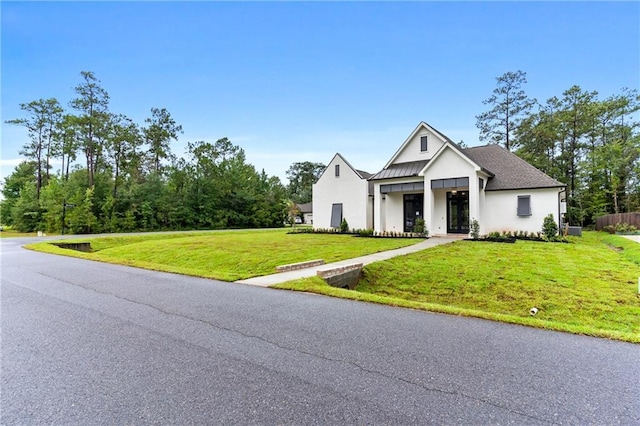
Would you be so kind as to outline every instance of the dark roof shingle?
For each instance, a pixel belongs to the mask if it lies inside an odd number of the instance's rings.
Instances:
[[[527,162],[499,145],[487,145],[476,147],[466,148],[461,150],[467,157],[481,167],[494,174],[494,177],[489,179],[486,188],[487,191],[495,190],[522,189],[564,187],[565,185],[541,171]]]

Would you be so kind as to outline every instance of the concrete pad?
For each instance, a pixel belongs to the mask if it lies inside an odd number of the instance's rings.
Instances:
[[[247,279],[236,281],[236,283],[265,287],[297,279],[316,276],[319,270],[350,265],[354,263],[361,263],[365,265],[375,262],[389,259],[394,257],[416,252],[440,245],[460,240],[459,238],[451,237],[432,237],[413,245],[392,250],[372,254],[355,258],[313,267]]]

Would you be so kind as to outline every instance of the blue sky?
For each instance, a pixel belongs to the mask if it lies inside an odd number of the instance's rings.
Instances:
[[[5,124],[5,120],[23,116],[18,104],[55,96],[66,108],[74,96],[73,87],[80,83],[80,70],[93,71],[111,96],[110,111],[127,115],[142,125],[152,107],[167,108],[185,131],[172,151],[181,157],[188,141],[227,138],[244,149],[251,164],[285,180],[285,171],[295,160],[328,163],[337,151],[344,155],[354,167],[372,172],[380,169],[420,121],[424,120],[453,139],[471,146],[479,145],[475,116],[487,109],[481,102],[491,95],[496,77],[508,71],[525,70],[529,83],[524,87],[530,96],[545,100],[575,85],[599,92],[602,99],[619,92],[622,87],[638,88],[640,75],[640,3],[634,2],[140,2],[1,2],[1,59],[2,134],[1,177],[12,172],[27,134],[22,128]]]

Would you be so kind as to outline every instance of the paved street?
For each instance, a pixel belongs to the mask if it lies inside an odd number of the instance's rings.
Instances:
[[[59,424],[72,425],[117,424],[577,424],[640,424],[640,346],[631,344],[490,322],[238,284],[199,279],[32,252],[19,248],[25,240],[3,239],[1,243],[1,425]]]

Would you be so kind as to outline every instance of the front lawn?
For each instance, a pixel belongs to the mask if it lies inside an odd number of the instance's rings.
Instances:
[[[640,276],[640,245],[621,237],[599,233],[587,232],[582,238],[574,237],[571,244],[518,241],[514,244],[460,241],[366,266],[363,271],[363,278],[354,291],[331,288],[318,278],[311,278],[283,284],[275,287],[313,292],[392,305],[478,317],[551,329],[618,339],[640,343],[640,296],[638,292],[638,280]],[[534,306],[539,310],[534,318],[529,312]]]
[[[317,259],[322,259],[327,263],[338,261],[415,244],[421,239],[382,239],[358,238],[348,235],[304,234],[287,234],[288,229],[271,230],[210,231],[197,233],[169,233],[93,238],[79,238],[63,242],[90,242],[94,253],[84,253],[57,247],[48,242],[29,245],[26,247],[35,250],[155,270],[229,281],[233,281],[275,273],[275,266]]]

